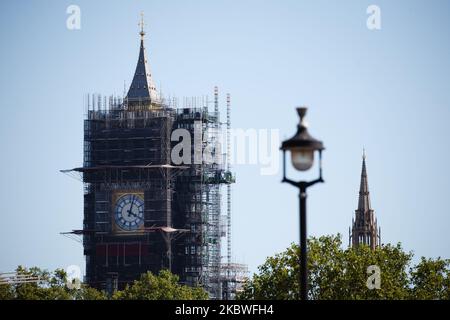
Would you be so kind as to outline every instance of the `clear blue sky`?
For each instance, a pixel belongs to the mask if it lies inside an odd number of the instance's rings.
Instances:
[[[281,139],[293,135],[297,121],[294,107],[301,104],[310,105],[309,120],[311,133],[325,142],[324,169],[326,183],[309,189],[309,235],[344,234],[344,244],[357,201],[363,145],[367,151],[367,162],[372,204],[382,228],[382,242],[402,242],[406,250],[413,250],[417,255],[450,257],[448,193],[450,189],[450,125],[450,44],[450,2],[445,1],[149,1],[0,1],[0,89],[2,94],[0,124],[0,198],[1,202],[0,271],[9,271],[19,264],[53,269],[73,264],[85,265],[81,245],[61,236],[58,232],[82,228],[83,191],[81,183],[60,173],[58,170],[82,165],[84,93],[122,94],[124,80],[130,83],[137,59],[139,12],[145,11],[148,32],[147,45],[152,70],[158,87],[162,85],[163,91],[180,97],[211,94],[214,86],[233,95],[233,128],[279,128]],[[252,272],[268,256],[280,251],[298,239],[297,190],[280,183],[281,175],[260,176],[258,166],[235,166],[238,182],[233,188],[233,241],[236,261],[248,263]],[[366,9],[371,3],[381,7],[382,30],[371,31],[366,28]],[[66,27],[66,7],[75,3],[81,7],[81,30],[69,31]]]

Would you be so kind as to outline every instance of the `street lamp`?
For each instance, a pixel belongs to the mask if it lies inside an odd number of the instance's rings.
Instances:
[[[308,132],[305,117],[307,111],[307,107],[300,107],[296,109],[300,118],[300,122],[297,128],[297,133],[291,138],[282,142],[281,149],[283,152],[283,178],[282,182],[288,183],[299,188],[300,210],[300,246],[301,250],[300,257],[300,271],[299,284],[301,300],[308,300],[308,281],[307,258],[307,231],[306,208],[306,191],[308,187],[320,182],[325,182],[322,178],[322,151],[325,149],[322,142],[312,137]],[[303,171],[309,170],[313,165],[316,151],[319,156],[319,178],[308,182],[304,181],[294,181],[286,178],[286,151],[290,151],[292,165],[296,170]]]

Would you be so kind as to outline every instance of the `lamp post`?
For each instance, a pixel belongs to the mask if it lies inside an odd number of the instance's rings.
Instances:
[[[300,296],[301,300],[308,300],[308,280],[307,257],[307,230],[306,207],[307,188],[319,182],[325,182],[322,178],[322,151],[325,149],[322,142],[312,137],[308,132],[305,117],[307,111],[307,107],[300,107],[296,109],[300,118],[300,122],[297,128],[297,133],[291,138],[282,142],[281,149],[283,152],[283,182],[291,184],[299,189],[300,211],[300,246],[301,250],[300,257],[300,275],[299,280]],[[296,170],[303,171],[308,171],[313,165],[316,151],[319,156],[319,178],[311,181],[294,181],[286,177],[286,151],[290,151],[292,165]]]

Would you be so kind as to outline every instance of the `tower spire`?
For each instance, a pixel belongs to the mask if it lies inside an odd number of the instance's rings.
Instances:
[[[362,210],[365,211],[371,210],[370,199],[368,183],[368,179],[366,165],[366,154],[364,149],[363,148],[362,164],[361,179],[360,184],[359,197],[358,206],[358,210]]]
[[[363,149],[362,162],[361,176],[359,192],[358,205],[357,209],[355,212],[355,219],[352,223],[352,229],[350,239],[353,247],[357,247],[361,244],[369,245],[373,249],[379,245],[379,230],[377,227],[377,221],[374,212],[371,207],[370,197],[368,183],[368,178],[366,164],[366,154],[365,149]]]
[[[146,105],[154,105],[160,103],[160,96],[156,89],[152,76],[149,64],[147,58],[146,50],[144,44],[144,37],[146,33],[144,30],[144,16],[142,11],[141,13],[141,20],[139,24],[140,28],[140,48],[138,60],[136,67],[134,76],[126,97],[129,105],[137,104]]]

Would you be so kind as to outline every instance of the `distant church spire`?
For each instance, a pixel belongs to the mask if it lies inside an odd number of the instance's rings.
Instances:
[[[366,155],[365,150],[363,150],[361,178],[359,192],[358,207],[355,211],[355,218],[352,223],[352,227],[349,231],[349,245],[356,247],[362,244],[368,245],[373,249],[381,244],[380,230],[377,227],[377,221],[375,217],[374,211],[371,207],[366,164]]]
[[[144,27],[144,22],[143,13],[141,13],[141,20],[139,24],[140,28],[140,48],[138,60],[134,76],[129,89],[126,97],[129,103],[139,103],[147,105],[154,104],[158,104],[160,101],[159,93],[158,93],[154,84],[151,72],[149,65],[147,61],[147,57],[146,50],[144,44],[144,38],[145,34]]]
[[[366,165],[366,156],[364,148],[363,151],[363,157],[362,168],[360,186],[359,193],[358,210],[365,212],[371,211],[370,198],[368,185],[368,181]]]

